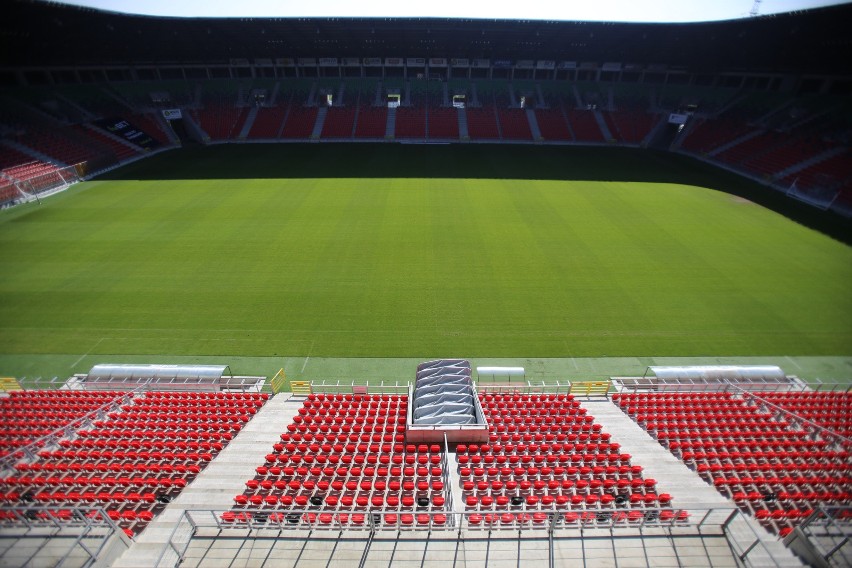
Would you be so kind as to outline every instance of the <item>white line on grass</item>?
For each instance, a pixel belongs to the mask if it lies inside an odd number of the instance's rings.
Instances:
[[[68,367],[73,368],[78,364],[93,351],[95,350],[106,337],[101,337],[95,345],[91,348],[77,360]]]
[[[788,356],[785,356],[785,358],[798,368],[800,370],[802,370],[802,368],[795,360]]]
[[[308,354],[305,358],[305,360],[301,369],[300,374],[303,374],[309,359],[310,358],[310,354],[315,344],[315,340],[311,340],[311,344],[308,350]]]

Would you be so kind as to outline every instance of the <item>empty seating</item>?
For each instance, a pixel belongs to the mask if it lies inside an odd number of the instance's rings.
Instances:
[[[361,105],[358,110],[355,132],[355,137],[370,139],[384,138],[387,128],[388,110],[386,106],[380,107],[374,107],[365,105]]]
[[[322,138],[351,138],[353,134],[357,108],[351,107],[330,107],[327,112],[321,135]]]
[[[282,138],[290,139],[309,138],[312,134],[317,117],[318,109],[315,107],[304,107],[299,105],[293,104],[286,118],[281,135]]]
[[[426,138],[426,109],[422,107],[398,107],[396,110],[395,133],[395,138]]]
[[[503,140],[532,140],[532,134],[530,128],[529,121],[527,117],[526,110],[521,109],[499,108],[498,113],[499,120],[501,127]]]
[[[193,117],[212,140],[221,140],[236,139],[242,128],[249,111],[248,107],[237,108],[232,101],[224,100],[207,103],[203,109],[190,111]]]
[[[459,138],[458,115],[458,111],[454,108],[430,107],[428,110],[428,134],[430,139],[453,139],[457,140]]]
[[[588,142],[605,142],[603,134],[592,111],[571,109],[568,113],[568,118],[577,141]]]
[[[794,526],[808,515],[819,503],[847,503],[852,496],[852,468],[849,448],[831,443],[817,436],[813,430],[763,401],[810,416],[806,420],[843,428],[843,412],[847,421],[852,395],[841,393],[754,393],[741,397],[728,393],[623,394],[612,396],[620,408],[706,480],[742,508],[752,513],[770,530],[781,532]]]
[[[437,444],[405,444],[407,396],[373,395],[333,395],[311,394],[263,463],[256,468],[256,476],[246,482],[246,490],[233,499],[237,508],[245,507],[272,511],[313,510],[319,515],[327,515],[328,525],[337,522],[364,524],[364,513],[394,514],[394,523],[403,522],[401,517],[420,511],[443,511],[448,501],[446,482],[446,460],[444,448]],[[414,516],[411,524],[422,524]]]
[[[248,138],[253,139],[269,139],[276,138],[282,127],[287,111],[286,107],[274,106],[276,107],[263,107],[259,108],[253,124],[248,133]]]
[[[134,157],[140,153],[141,149],[137,148],[133,148],[107,135],[96,128],[85,127],[81,125],[74,126],[78,132],[83,135],[94,139],[103,145],[108,146],[119,160],[125,160]]]
[[[633,508],[668,507],[673,499],[670,495],[656,492],[656,481],[642,477],[642,467],[631,463],[631,456],[623,451],[571,395],[488,394],[480,395],[482,407],[492,427],[488,444],[458,444],[456,451],[464,504],[472,524],[485,522],[483,515],[498,514],[502,524],[504,512],[523,510],[530,518],[511,514],[505,520],[512,526],[542,522],[547,518],[535,512],[594,511],[595,519],[601,510],[623,511]]]
[[[493,103],[479,108],[468,107],[465,111],[467,116],[468,132],[471,139],[500,139],[500,134],[499,127],[497,121],[497,111]]]
[[[15,471],[0,477],[0,501],[12,506],[36,503],[70,507],[98,504],[125,530],[136,533],[145,528],[158,512],[204,469],[264,403],[268,394],[223,393],[149,392],[132,397],[118,409],[78,430],[73,438],[61,439],[58,449],[43,449],[35,460],[15,463]],[[123,393],[76,391],[26,391],[4,398],[3,431],[13,444],[40,437],[117,399]],[[36,425],[26,430],[13,426],[28,420]]]
[[[752,129],[743,120],[727,119],[709,120],[701,118],[695,118],[696,122],[682,142],[682,148],[695,153],[704,154],[712,151],[748,133]]]
[[[535,111],[540,132],[545,141],[571,141],[573,138],[567,124],[565,116],[560,108],[553,108],[547,109],[537,108]]]
[[[603,114],[612,135],[617,139],[629,144],[640,144],[651,131],[659,118],[640,109],[633,110],[624,110],[605,112]]]

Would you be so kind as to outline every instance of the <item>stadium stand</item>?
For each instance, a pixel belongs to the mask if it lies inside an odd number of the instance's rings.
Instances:
[[[240,512],[240,507],[259,507],[284,514],[289,510],[315,509],[320,523],[365,524],[365,514],[377,512],[383,515],[382,522],[408,524],[414,521],[415,510],[442,511],[448,502],[446,453],[441,445],[405,444],[406,396],[390,395],[312,395],[308,397],[272,452],[266,455],[265,464],[257,467],[255,477],[246,482],[246,490],[234,498],[236,509],[223,517],[231,523]],[[440,522],[429,516],[425,523]]]
[[[852,470],[850,448],[830,429],[838,426],[838,416],[844,413],[847,419],[852,397],[849,393],[796,393],[752,392],[739,395],[728,392],[699,393],[642,393],[613,395],[613,400],[651,435],[743,510],[749,512],[769,530],[783,536],[821,505],[848,502],[852,493]],[[848,432],[848,424],[841,425],[841,435]],[[797,413],[780,412],[784,408]],[[810,424],[822,426],[815,429]]]
[[[567,112],[567,117],[576,140],[579,142],[605,142],[603,134],[591,110],[582,110],[572,109]]]
[[[489,104],[479,108],[473,108],[469,107],[465,110],[467,117],[468,131],[471,139],[488,139],[495,140],[500,138],[500,133],[497,118],[497,111],[495,105]]]
[[[422,101],[418,105],[410,107],[400,107],[396,109],[395,133],[395,137],[404,139],[409,138],[414,138],[419,139],[426,138],[427,109],[422,106]]]
[[[5,505],[25,507],[32,503],[69,508],[96,504],[104,508],[109,517],[130,535],[140,533],[174,497],[203,470],[265,402],[269,395],[244,393],[142,392],[136,394],[116,391],[93,392],[65,390],[14,392],[0,401],[3,424],[3,451],[6,465],[13,464],[13,470],[4,472],[0,480]],[[62,428],[69,429],[56,449],[41,449],[34,459],[17,459],[16,450]]]
[[[291,105],[290,110],[285,120],[281,134],[281,138],[300,139],[305,139],[309,138],[313,130],[317,117],[318,109],[315,107],[304,107],[296,105]]]
[[[533,137],[531,132],[528,118],[524,109],[498,108],[498,118],[501,126],[502,138],[505,140],[532,140]]]
[[[605,112],[603,114],[610,131],[617,140],[629,144],[640,144],[649,134],[659,118],[641,110],[624,110]]]
[[[570,131],[564,114],[561,108],[551,108],[545,109],[536,107],[535,112],[540,131],[545,141],[572,141],[573,137]]]
[[[466,509],[480,512],[506,510],[523,507],[528,511],[545,511],[560,510],[581,511],[611,509],[626,517],[629,508],[671,506],[672,496],[665,493],[657,494],[654,479],[642,479],[642,466],[630,464],[631,456],[623,451],[571,395],[557,394],[547,395],[489,394],[481,395],[483,409],[492,427],[489,444],[459,445],[456,449],[464,500]]]
[[[357,107],[347,106],[343,107],[335,106],[328,109],[321,133],[321,138],[352,138],[356,119]]]
[[[457,140],[459,137],[458,112],[455,108],[433,107],[428,108],[428,134],[430,139],[444,139]]]
[[[387,129],[388,111],[387,107],[375,107],[363,104],[357,109],[357,121],[354,135],[356,138],[371,139],[384,138]]]
[[[109,147],[112,153],[121,161],[132,158],[140,153],[141,149],[133,147],[127,143],[122,142],[110,136],[104,132],[92,126],[75,125],[73,128],[78,132],[83,135],[94,139],[105,146]]]

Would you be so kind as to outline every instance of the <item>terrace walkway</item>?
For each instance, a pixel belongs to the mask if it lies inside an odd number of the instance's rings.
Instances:
[[[146,529],[126,553],[112,565],[117,568],[152,568],[166,546],[173,530],[186,509],[227,509],[233,504],[233,496],[244,489],[245,480],[252,477],[258,461],[279,439],[283,426],[291,422],[301,404],[301,400],[290,402],[290,393],[281,393],[271,398],[235,438],[210,464]],[[175,557],[166,557],[161,565],[173,566]]]

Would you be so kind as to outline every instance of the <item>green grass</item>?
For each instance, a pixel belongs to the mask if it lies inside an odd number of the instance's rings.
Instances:
[[[177,154],[125,170],[129,178],[89,182],[39,204],[0,214],[0,355],[42,354],[171,356],[298,357],[518,357],[848,355],[852,352],[852,248],[779,214],[721,191],[662,182],[419,177],[343,177],[331,167],[327,178],[268,177],[262,178],[193,179],[191,167]],[[297,147],[293,153],[342,151]],[[197,178],[217,174],[196,164]],[[213,149],[214,155],[245,149]]]

